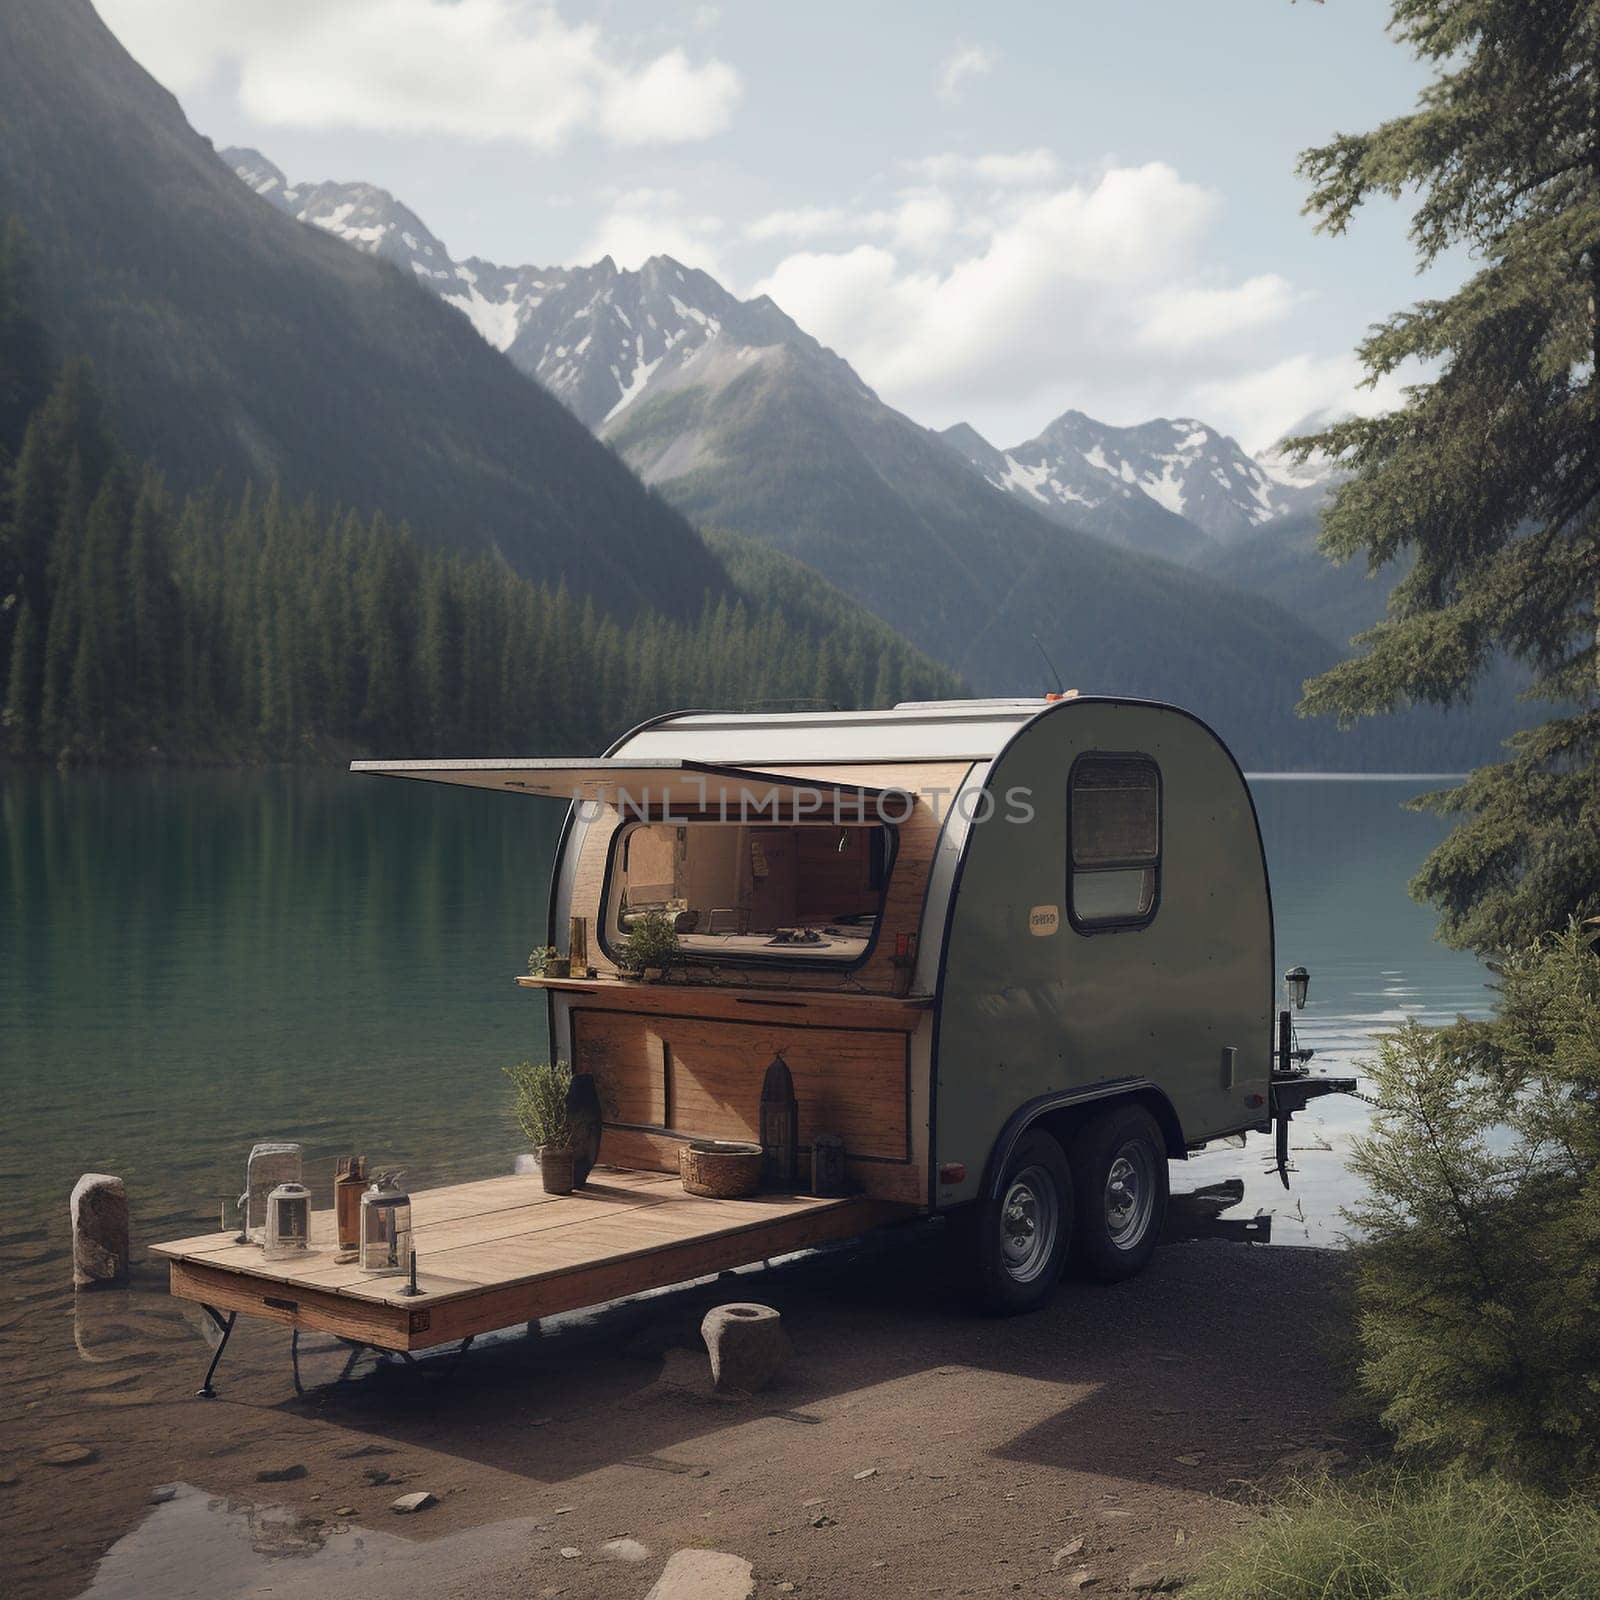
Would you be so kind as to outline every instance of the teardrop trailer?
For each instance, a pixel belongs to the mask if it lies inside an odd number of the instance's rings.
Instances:
[[[354,771],[568,800],[549,896],[549,943],[579,931],[578,968],[515,980],[546,1002],[551,1051],[593,1078],[603,1110],[598,1165],[571,1197],[545,1196],[534,1178],[506,1177],[413,1195],[416,1289],[319,1258],[283,1265],[221,1234],[168,1244],[173,1292],[206,1305],[220,1324],[244,1312],[401,1354],[842,1238],[892,1220],[939,1213],[981,1303],[1002,1314],[1041,1306],[1066,1270],[1099,1282],[1126,1278],[1146,1265],[1163,1227],[1170,1162],[1222,1137],[1275,1131],[1286,1184],[1287,1119],[1318,1095],[1353,1089],[1355,1080],[1311,1076],[1276,1005],[1270,889],[1254,807],[1242,773],[1221,740],[1188,712],[1155,703],[1074,694],[1046,699],[905,704],[885,713],[676,713],[643,724],[600,758],[356,762]],[[787,1065],[797,1102],[801,1190],[807,1189],[813,1139],[843,1142],[847,1195],[773,1194],[723,1200],[689,1197],[677,1181],[679,1147],[691,1140],[758,1140],[762,1081],[775,1059]],[[619,965],[630,926],[649,913],[671,920],[680,954],[666,981],[645,982]]]

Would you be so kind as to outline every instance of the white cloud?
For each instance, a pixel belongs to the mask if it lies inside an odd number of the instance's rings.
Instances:
[[[438,133],[473,140],[512,140],[543,149],[556,148],[580,132],[597,131],[618,144],[673,143],[703,139],[727,127],[742,89],[735,69],[714,58],[696,64],[677,47],[645,60],[631,60],[594,24],[567,24],[556,10],[524,0],[336,0],[98,0],[101,14],[134,55],[167,86],[182,94],[229,70],[237,75],[239,100],[249,116],[268,126]]]
[[[696,67],[681,50],[672,49],[633,74],[616,74],[607,90],[601,120],[606,133],[618,144],[678,143],[702,140],[724,129],[740,93],[739,77],[732,67],[715,60]]]
[[[902,192],[898,204],[890,214],[889,223],[894,239],[905,248],[922,251],[931,250],[954,229],[957,219],[956,207],[950,197],[936,187]]]
[[[1362,387],[1363,372],[1354,354],[1326,357],[1298,354],[1235,375],[1200,381],[1192,389],[1198,404],[1216,415],[1234,418],[1233,431],[1252,451],[1266,448],[1315,414],[1373,416],[1392,410],[1404,402],[1403,384],[1415,378],[1390,375],[1371,388]]]
[[[1012,152],[982,154],[975,156],[943,153],[904,162],[904,167],[915,175],[934,183],[977,181],[1014,186],[1046,184],[1054,179],[1058,167],[1052,152],[1043,147]]]
[[[937,188],[921,187],[901,191],[891,206],[868,208],[809,206],[776,210],[757,217],[743,228],[746,239],[757,242],[781,239],[802,241],[850,235],[891,238],[902,247],[919,252],[932,249],[951,232],[958,222],[957,208],[949,196]]]
[[[1185,286],[1158,290],[1148,299],[1137,337],[1143,347],[1183,350],[1282,321],[1288,315],[1299,298],[1287,280],[1273,273],[1249,278],[1232,289]]]
[[[758,286],[808,331],[844,355],[889,402],[933,427],[970,419],[1005,447],[1031,435],[1061,411],[1076,405],[1113,422],[1134,422],[1156,415],[1200,415],[1258,448],[1315,407],[1332,404],[1382,409],[1391,398],[1368,395],[1353,403],[1354,363],[1284,355],[1285,327],[1304,298],[1278,273],[1258,273],[1230,283],[1212,238],[1220,197],[1161,163],[1110,169],[1088,183],[969,193],[940,188],[941,211],[922,235],[894,226],[894,212],[811,216],[809,232],[772,227],[765,237],[810,240],[834,233],[841,242],[831,250],[813,242],[784,256]],[[977,157],[944,171],[971,175]]]
[[[838,234],[861,225],[862,219],[859,213],[840,207],[803,206],[772,211],[753,220],[745,228],[746,237],[755,241],[778,239],[806,239]]]
[[[1077,186],[1026,199],[978,252],[939,271],[903,269],[896,257],[880,246],[863,246],[838,254],[797,253],[780,262],[762,286],[797,321],[856,361],[869,381],[894,389],[965,385],[974,378],[984,386],[1017,390],[1058,371],[1062,347],[1073,342],[1062,319],[1076,320],[1089,305],[1106,299],[1105,289],[1134,282],[1147,290],[1183,253],[1212,208],[1212,197],[1162,164],[1107,172],[1093,188]]]
[[[973,77],[984,76],[991,72],[999,59],[997,51],[984,47],[969,46],[958,49],[943,63],[939,75],[938,88],[939,98],[947,103],[952,103],[959,99],[963,80]]]

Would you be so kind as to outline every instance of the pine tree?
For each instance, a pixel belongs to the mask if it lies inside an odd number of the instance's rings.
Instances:
[[[1441,907],[1444,938],[1482,950],[1503,949],[1600,910],[1600,399],[1600,5],[1594,0],[1394,0],[1390,31],[1438,70],[1414,111],[1365,134],[1342,135],[1301,158],[1320,228],[1339,235],[1369,196],[1420,196],[1411,233],[1421,265],[1463,248],[1478,269],[1453,296],[1420,302],[1376,327],[1359,351],[1373,383],[1417,360],[1436,373],[1410,387],[1406,404],[1385,417],[1341,422],[1299,444],[1333,453],[1355,470],[1324,515],[1323,548],[1337,560],[1363,554],[1372,568],[1412,561],[1391,597],[1388,619],[1360,639],[1361,654],[1310,683],[1303,709],[1353,719],[1418,703],[1460,704],[1504,653],[1529,667],[1534,697],[1553,704],[1556,715],[1512,741],[1512,755],[1431,804],[1466,819],[1428,860],[1412,889]]]
[[[72,457],[59,515],[40,562],[49,572],[48,582],[33,586],[42,592],[46,619],[37,727],[44,753],[57,755],[73,733],[69,713],[70,680],[76,658],[83,617],[81,570],[81,553],[86,537],[88,511],[83,474],[77,456]]]
[[[132,513],[126,560],[126,586],[130,655],[126,695],[133,715],[144,728],[159,727],[170,715],[173,684],[169,655],[179,631],[166,529],[167,507],[159,476],[148,471],[140,485]]]
[[[31,605],[25,599],[19,610],[11,638],[3,719],[5,745],[14,753],[26,755],[34,753],[41,667],[41,646]]]
[[[34,253],[20,222],[11,217],[0,230],[0,469],[15,459],[30,419],[47,397],[54,374],[48,337],[38,311],[38,291]]]

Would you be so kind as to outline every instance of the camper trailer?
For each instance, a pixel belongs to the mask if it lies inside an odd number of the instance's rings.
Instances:
[[[1275,1001],[1273,926],[1267,873],[1251,795],[1229,750],[1198,718],[1166,704],[1072,694],[1043,699],[904,704],[889,711],[667,714],[632,731],[601,758],[359,761],[354,771],[567,801],[548,909],[549,938],[571,968],[516,979],[547,1007],[552,1052],[592,1079],[601,1120],[598,1162],[585,1186],[559,1200],[512,1176],[413,1196],[416,1263],[411,1287],[322,1263],[280,1266],[221,1235],[169,1245],[174,1291],[216,1309],[260,1314],[406,1351],[847,1236],[891,1219],[942,1213],[965,1276],[990,1310],[1019,1313],[1041,1305],[1067,1270],[1096,1281],[1122,1280],[1146,1265],[1164,1225],[1170,1163],[1224,1136],[1278,1131],[1313,1097],[1354,1083],[1311,1076]],[[770,1142],[762,1094],[779,1062],[793,1102],[789,1177],[744,1200],[693,1197],[678,1182],[681,1148],[706,1141]],[[678,951],[664,973],[629,971],[628,936],[644,918],[671,925]]]
[[[555,944],[580,920],[588,946],[585,972],[523,981],[546,997],[552,1049],[597,1080],[606,1114],[600,1159],[627,1168],[677,1170],[677,1146],[687,1138],[758,1139],[762,1075],[780,1057],[794,1078],[803,1177],[815,1133],[841,1138],[853,1189],[893,1205],[951,1214],[985,1300],[1000,1310],[1038,1305],[1069,1263],[1096,1280],[1125,1278],[1145,1265],[1163,1226],[1168,1163],[1219,1137],[1272,1130],[1275,1074],[1313,1091],[1325,1085],[1278,1056],[1270,889],[1252,797],[1221,740],[1194,716],[1169,705],[1073,694],[1042,699],[901,705],[885,713],[669,714],[633,731],[599,761],[357,762],[357,770],[554,796],[573,803],[555,862],[549,924]],[[630,981],[619,964],[630,921],[652,911],[672,918],[681,954],[667,984]]]

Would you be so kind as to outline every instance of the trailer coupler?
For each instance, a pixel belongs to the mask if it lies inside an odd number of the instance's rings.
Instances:
[[[1303,1067],[1273,1073],[1270,1083],[1270,1108],[1275,1134],[1275,1165],[1284,1188],[1288,1190],[1289,1123],[1295,1112],[1304,1110],[1314,1100],[1330,1094],[1356,1092],[1358,1079],[1351,1077],[1336,1077],[1311,1073]]]

